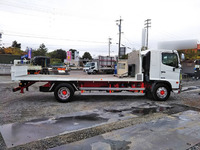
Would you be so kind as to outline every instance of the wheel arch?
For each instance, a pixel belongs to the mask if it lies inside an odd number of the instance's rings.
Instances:
[[[77,85],[75,82],[64,82],[54,81],[56,82],[52,82],[51,92],[53,92],[56,88],[57,86],[61,84],[66,83],[71,85],[74,91],[77,91],[78,90]]]
[[[153,81],[151,91],[152,93],[154,88],[157,84],[164,84],[168,86],[171,92],[172,90],[172,84],[171,86],[170,82],[166,81]]]

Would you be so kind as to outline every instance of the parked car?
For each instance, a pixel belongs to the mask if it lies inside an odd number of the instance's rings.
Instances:
[[[69,70],[70,71],[66,66],[64,63],[59,63],[51,65],[48,69],[51,75],[52,74],[66,74],[64,75],[69,74]]]

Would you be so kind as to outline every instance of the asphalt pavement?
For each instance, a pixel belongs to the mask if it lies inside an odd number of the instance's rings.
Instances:
[[[31,87],[23,95],[18,92],[13,93],[12,88],[17,86],[19,82],[12,82],[9,76],[0,76],[0,150],[10,149],[8,150],[35,149],[96,149],[147,149],[181,149],[198,150],[200,146],[199,128],[200,122],[199,112],[200,106],[200,80],[183,80],[183,91],[180,95],[172,93],[170,98],[164,102],[153,101],[143,96],[138,97],[126,96],[82,96],[76,93],[72,102],[63,104],[57,102],[54,98],[52,93],[43,93],[39,92],[38,88],[41,84],[36,84]],[[81,73],[76,71],[75,74]]]
[[[128,150],[126,149],[137,150],[179,150],[194,149],[195,145],[200,142],[200,113],[196,111],[185,111],[180,113],[164,117],[159,119],[144,123],[132,126],[104,134],[69,144],[64,145],[48,149],[51,150],[109,150],[114,150],[112,149],[121,150]],[[195,149],[200,148],[199,146]]]

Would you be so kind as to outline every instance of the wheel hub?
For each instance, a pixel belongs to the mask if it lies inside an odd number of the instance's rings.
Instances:
[[[68,88],[66,87],[62,87],[58,90],[58,94],[59,98],[65,100],[69,98],[70,96],[70,92]]]
[[[159,92],[161,93],[159,94],[164,95],[165,93],[165,91],[163,90]]]
[[[66,95],[67,93],[66,89],[65,91],[64,89],[62,92],[63,95]]]
[[[156,93],[158,97],[162,99],[166,97],[167,95],[167,89],[164,87],[160,87],[158,88]]]

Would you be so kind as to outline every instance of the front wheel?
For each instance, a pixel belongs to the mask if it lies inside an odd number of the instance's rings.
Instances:
[[[169,98],[170,94],[170,90],[168,86],[164,84],[160,84],[162,83],[158,84],[154,87],[153,91],[152,95],[153,93],[153,98],[156,100],[161,101],[165,101]]]
[[[94,69],[93,74],[97,74],[97,71],[95,70]]]
[[[70,84],[66,83],[62,83],[58,85],[57,86],[54,91],[54,95],[56,99],[60,102],[67,102],[71,101],[72,98],[74,94],[74,90],[72,86]]]

